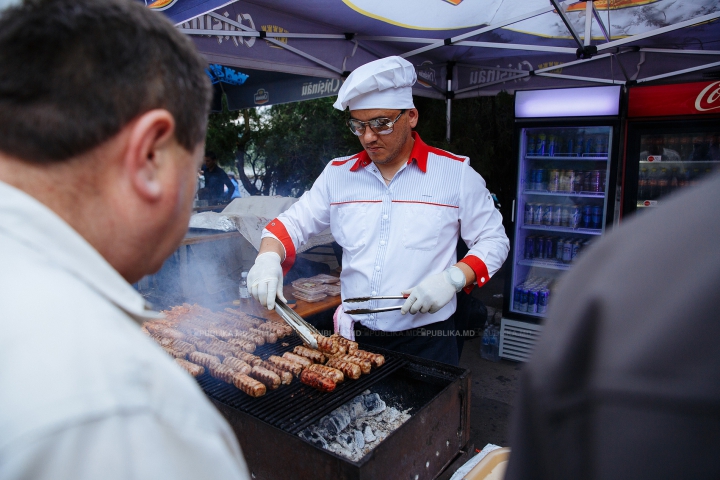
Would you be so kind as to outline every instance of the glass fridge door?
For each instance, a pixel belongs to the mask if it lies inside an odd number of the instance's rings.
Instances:
[[[644,133],[639,135],[640,144],[639,155],[635,160],[639,162],[637,185],[637,209],[657,206],[667,195],[697,183],[701,179],[720,166],[720,131],[711,132],[706,129],[680,133]]]
[[[569,268],[578,256],[604,232],[608,204],[606,180],[609,176],[610,162],[608,151],[612,141],[613,128],[609,126],[594,127],[528,128],[521,130],[521,138],[517,192],[518,204],[512,272],[512,298],[510,312],[543,318],[556,280]]]

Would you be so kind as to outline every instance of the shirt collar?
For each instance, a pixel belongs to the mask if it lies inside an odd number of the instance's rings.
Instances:
[[[413,131],[411,134],[414,140],[414,144],[407,165],[415,161],[419,169],[424,173],[427,171],[427,162],[429,150],[428,145],[424,143],[417,132]],[[356,160],[352,167],[351,166],[350,171],[356,171],[362,167],[364,168],[372,163],[371,159],[365,150],[364,150],[350,158]]]
[[[51,264],[74,276],[131,316],[137,322],[160,317],[159,313],[151,310],[141,295],[79,234],[55,213],[36,199],[20,190],[0,181],[0,234],[15,239],[36,252]]]

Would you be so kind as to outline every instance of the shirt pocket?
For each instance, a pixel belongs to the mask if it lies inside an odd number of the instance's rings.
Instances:
[[[366,226],[368,215],[369,204],[356,203],[343,205],[338,206],[334,214],[331,218],[331,231],[336,242],[345,249],[355,249],[364,246],[367,242],[367,238],[368,230]]]
[[[436,248],[441,231],[443,226],[439,207],[428,205],[410,205],[403,208],[402,221],[402,241],[405,248],[413,250],[420,250],[427,251]]]

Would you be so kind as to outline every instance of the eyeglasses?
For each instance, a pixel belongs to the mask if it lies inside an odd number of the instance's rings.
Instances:
[[[401,116],[407,110],[403,109],[394,120],[384,117],[372,119],[366,122],[355,119],[349,119],[347,123],[352,133],[358,136],[362,136],[365,132],[366,125],[370,127],[372,131],[379,135],[387,135],[393,132],[393,125],[399,120]]]

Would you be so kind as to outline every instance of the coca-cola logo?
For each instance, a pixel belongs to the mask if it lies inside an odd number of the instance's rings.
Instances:
[[[699,111],[706,111],[720,109],[720,81],[709,84],[703,89],[697,97],[695,103],[695,108]]]
[[[662,157],[659,155],[651,155],[647,157],[647,161],[650,162],[660,162]]]

